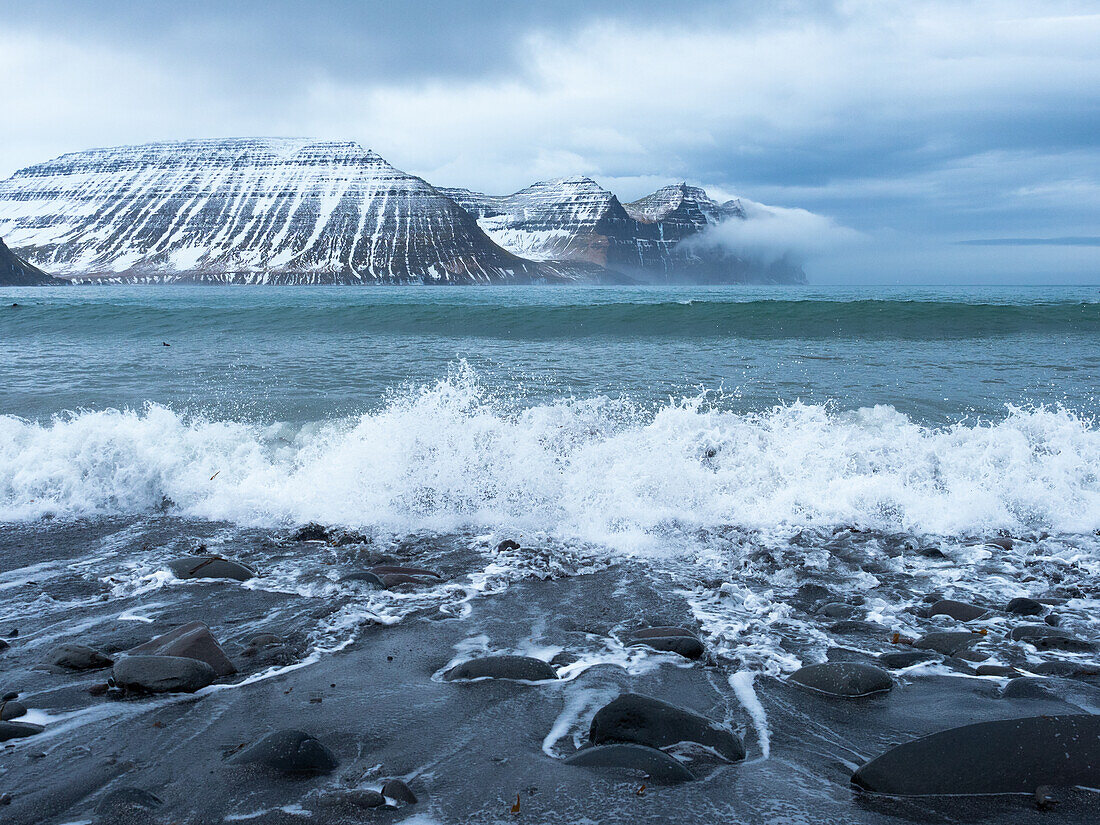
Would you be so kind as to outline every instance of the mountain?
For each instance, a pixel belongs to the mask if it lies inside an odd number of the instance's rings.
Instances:
[[[537,183],[508,196],[492,196],[457,188],[439,190],[467,210],[494,242],[517,255],[552,266],[594,265],[640,280],[680,281],[797,283],[806,280],[800,267],[782,258],[777,261],[761,261],[746,257],[715,243],[704,243],[706,229],[728,220],[748,220],[740,201],[715,202],[703,189],[682,183],[668,186],[632,203],[622,204],[616,196],[588,177],[572,177]]]
[[[0,238],[0,286],[24,286],[62,284],[66,282],[54,278],[30,264],[14,253],[5,244]]]
[[[467,282],[527,281],[560,276],[493,244],[469,214],[422,179],[400,171],[356,143],[252,138],[157,143],[77,152],[20,171],[0,185],[0,233],[26,257],[60,275],[137,281],[190,280],[261,283]]]

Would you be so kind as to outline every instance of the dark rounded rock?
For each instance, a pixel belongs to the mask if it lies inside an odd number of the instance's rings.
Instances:
[[[705,647],[700,639],[688,629],[680,627],[666,627],[643,628],[626,634],[624,641],[629,646],[646,646],[662,652],[673,652],[689,659],[699,659],[705,654]]]
[[[934,650],[907,650],[881,654],[878,658],[878,662],[884,667],[891,669],[901,669],[925,662],[934,661],[938,658]]]
[[[834,634],[841,635],[883,635],[888,633],[888,628],[878,623],[860,620],[843,620],[832,624],[827,629]]]
[[[1027,624],[1015,627],[1010,633],[1009,638],[1016,641],[1024,641],[1041,650],[1061,650],[1069,652],[1088,652],[1094,650],[1094,645],[1089,642],[1075,637],[1068,631],[1062,628],[1054,627],[1044,624]]]
[[[357,582],[379,589],[385,589],[385,583],[376,573],[369,571],[355,571],[342,576],[341,581],[346,582]]]
[[[901,796],[1031,793],[1040,785],[1099,787],[1100,783],[1100,715],[1063,715],[983,722],[940,732],[898,746],[865,764],[852,777],[853,784],[869,792]]]
[[[1037,675],[1073,678],[1100,676],[1100,665],[1065,661],[1049,661],[1027,668]]]
[[[617,742],[638,744],[656,748],[664,748],[683,742],[693,742],[709,748],[731,761],[742,760],[746,753],[740,737],[696,713],[650,697],[629,693],[620,696],[598,711],[591,722],[589,740],[595,745]]]
[[[231,757],[230,762],[237,765],[255,764],[285,773],[296,774],[317,774],[330,772],[339,765],[333,753],[314,737],[300,730],[287,729],[270,733],[258,742]]]
[[[323,541],[327,539],[328,535],[328,528],[315,522],[311,522],[300,527],[292,534],[291,539],[294,541]]]
[[[0,701],[7,702],[17,699],[20,695],[18,691],[12,691],[4,693],[3,697],[0,697]]]
[[[499,543],[496,547],[497,552],[506,552],[520,549],[521,545],[516,541],[509,539],[505,539]]]
[[[10,648],[10,644],[6,641],[0,638],[0,652],[4,652]]]
[[[207,663],[219,678],[238,672],[236,668],[211,633],[207,625],[200,622],[191,622],[157,637],[125,652],[127,656],[144,655],[171,656],[195,659]]]
[[[386,800],[382,793],[368,789],[352,789],[350,790],[337,790],[320,794],[316,799],[318,805],[327,807],[348,806],[358,808],[377,808],[386,805]]]
[[[638,744],[610,744],[583,748],[563,761],[568,765],[593,768],[615,768],[641,772],[654,784],[677,784],[694,778],[685,766],[663,751]]]
[[[792,682],[813,690],[836,697],[856,698],[890,690],[893,686],[893,679],[885,670],[868,664],[848,662],[831,662],[803,667],[789,677]]]
[[[51,650],[43,661],[44,665],[79,671],[100,669],[109,667],[114,663],[111,658],[85,645],[67,643],[57,646]]]
[[[1033,638],[1048,637],[1069,637],[1073,634],[1066,630],[1061,628],[1054,628],[1044,624],[1023,624],[1013,628],[1008,637],[1013,640],[1029,640]]]
[[[944,615],[961,622],[967,622],[982,618],[988,615],[988,610],[967,603],[951,600],[941,600],[932,605],[929,611],[929,616]]]
[[[830,618],[837,619],[850,619],[858,613],[859,609],[852,605],[840,602],[832,602],[821,606],[816,612],[820,615]]]
[[[382,789],[382,794],[384,797],[408,804],[417,804],[418,798],[405,782],[399,779],[391,779],[385,783]]]
[[[520,681],[542,681],[557,680],[557,674],[547,662],[530,657],[510,655],[495,655],[469,660],[453,667],[443,674],[443,678],[448,681],[470,680],[486,678]]]
[[[39,733],[44,730],[44,726],[26,723],[7,721],[0,721],[0,742],[7,741],[11,739],[31,736]]]
[[[1014,667],[998,665],[982,665],[976,668],[976,675],[981,676],[991,676],[1014,679],[1022,676],[1022,673]]]
[[[170,561],[166,564],[176,577],[182,579],[229,579],[241,581],[246,581],[255,577],[255,572],[245,565],[219,556],[192,556]]]
[[[1001,697],[1007,699],[1057,699],[1056,694],[1049,689],[1048,679],[1041,677],[1022,677],[1011,680],[1001,691]]]
[[[826,650],[826,655],[827,661],[834,662],[861,662],[873,664],[877,663],[877,657],[862,651],[841,647],[831,647]]]
[[[1051,626],[1056,627],[1060,625],[1061,618],[1056,614],[1051,613],[1044,617],[1044,621],[1047,625]]]
[[[1014,540],[1008,537],[999,537],[997,538],[989,539],[984,542],[987,546],[993,546],[998,547],[1006,551],[1011,551],[1014,546]]]
[[[195,659],[173,656],[150,655],[123,656],[113,667],[113,679],[120,688],[148,692],[194,692],[212,683],[217,675],[213,668],[205,662]]]
[[[1045,609],[1041,603],[1035,600],[1024,597],[1019,597],[1011,599],[1005,608],[1008,613],[1019,615],[1038,615],[1043,613]]]
[[[161,798],[147,791],[136,787],[124,786],[108,792],[100,801],[95,808],[95,813],[100,816],[118,816],[142,810],[151,810],[163,805]]]
[[[922,649],[933,650],[948,656],[955,656],[964,651],[983,638],[981,635],[963,631],[946,631],[928,633],[918,639],[913,643],[914,647]]]
[[[27,709],[21,702],[11,700],[0,702],[0,721],[5,721],[17,718],[23,716],[27,713]]]
[[[370,571],[383,578],[388,575],[415,577],[432,577],[438,579],[443,579],[442,575],[437,572],[423,568],[399,566],[387,565],[377,565],[370,568]]]

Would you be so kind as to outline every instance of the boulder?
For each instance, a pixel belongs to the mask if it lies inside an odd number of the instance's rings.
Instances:
[[[530,657],[510,655],[493,655],[470,660],[461,663],[451,668],[442,675],[446,681],[461,681],[487,678],[520,681],[542,681],[557,680],[557,674],[547,662]]]
[[[590,726],[589,739],[593,745],[612,743],[633,743],[656,748],[664,748],[683,742],[693,742],[709,748],[730,761],[742,760],[745,756],[745,749],[740,737],[696,713],[650,697],[629,693],[620,696],[599,710],[594,716]]]
[[[100,669],[110,667],[114,661],[109,657],[92,648],[78,644],[62,644],[52,649],[43,661],[44,665],[79,671]]]
[[[790,676],[790,681],[810,689],[836,697],[856,698],[887,691],[893,687],[893,679],[885,670],[868,664],[849,662],[831,662],[803,667]]]
[[[44,730],[44,726],[26,723],[7,721],[0,721],[0,743],[11,739],[27,737],[40,733]]]
[[[21,702],[11,700],[0,702],[0,721],[6,721],[23,716],[27,713],[27,709]]]
[[[891,669],[901,669],[917,664],[937,660],[936,652],[931,650],[907,650],[884,653],[878,657],[878,662],[884,667]]]
[[[1024,641],[1041,650],[1061,650],[1069,652],[1088,652],[1094,650],[1094,644],[1075,637],[1065,629],[1044,624],[1026,624],[1015,627],[1011,632],[1009,638],[1016,641]]]
[[[1062,715],[983,722],[943,731],[897,746],[859,768],[851,778],[857,788],[876,793],[903,796],[1032,793],[1041,785],[1099,787],[1100,783],[1100,715]]]
[[[207,625],[200,622],[190,622],[127,651],[123,654],[132,656],[141,655],[174,656],[200,660],[208,664],[219,678],[236,673],[237,669],[230,660],[211,633]]]
[[[944,615],[961,622],[967,622],[982,618],[989,614],[988,610],[967,603],[951,600],[940,600],[932,605],[929,611],[929,616]]]
[[[933,650],[948,656],[956,656],[984,638],[979,634],[962,631],[947,631],[945,632],[934,632],[926,634],[915,641],[912,646],[921,649]]]
[[[194,692],[212,683],[218,675],[210,665],[200,660],[176,656],[156,655],[131,655],[120,658],[114,665],[113,676],[116,685],[126,689],[147,692]]]
[[[583,748],[564,760],[564,764],[592,768],[615,768],[641,772],[654,784],[674,784],[690,780],[694,778],[685,766],[663,751],[638,744],[610,744]]]
[[[1024,615],[1039,615],[1043,613],[1045,609],[1044,605],[1037,601],[1029,598],[1021,597],[1011,599],[1005,609],[1009,614]]]
[[[166,564],[176,577],[180,579],[229,579],[241,581],[246,581],[256,576],[255,572],[250,568],[237,562],[218,556],[192,556],[170,561]]]
[[[705,648],[702,642],[696,635],[686,628],[665,626],[645,628],[626,634],[624,641],[629,646],[647,646],[663,652],[673,652],[689,659],[699,659],[705,654]]]
[[[391,779],[384,784],[381,792],[384,797],[408,804],[417,804],[418,798],[405,782],[399,779]]]
[[[314,774],[329,773],[338,766],[337,759],[329,749],[311,735],[299,730],[288,729],[273,732],[230,758],[230,762],[237,765],[255,764],[288,774]]]

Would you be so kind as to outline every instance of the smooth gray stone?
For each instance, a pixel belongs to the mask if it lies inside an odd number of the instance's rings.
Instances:
[[[114,663],[111,658],[85,645],[66,643],[57,646],[51,650],[43,661],[45,665],[72,670],[93,670],[109,667]]]
[[[981,665],[975,671],[978,676],[989,676],[1004,677],[1012,679],[1022,677],[1022,673],[1014,667],[997,665]]]
[[[917,648],[932,650],[950,656],[955,656],[964,651],[982,639],[981,635],[963,631],[944,631],[928,633],[916,640],[912,645]]]
[[[467,680],[487,678],[521,681],[540,681],[557,680],[557,674],[549,664],[541,660],[529,657],[510,655],[496,655],[483,657],[460,663],[444,673],[443,677],[446,681]]]
[[[835,619],[850,619],[858,613],[859,609],[855,606],[840,602],[832,602],[824,605],[816,611],[819,615]]]
[[[1013,640],[1026,642],[1042,650],[1061,650],[1071,652],[1088,652],[1094,650],[1095,646],[1090,642],[1075,637],[1065,629],[1044,624],[1028,624],[1018,626],[1012,630],[1009,637]]]
[[[878,658],[878,662],[884,667],[891,669],[901,669],[917,664],[937,660],[936,652],[929,650],[907,650],[881,654]]]
[[[442,575],[437,572],[422,568],[401,566],[385,565],[375,565],[370,568],[370,572],[379,576],[394,575],[400,575],[412,577],[419,577],[424,576],[442,579]]]
[[[349,806],[361,808],[378,808],[387,804],[384,795],[371,789],[353,789],[351,790],[326,792],[317,797],[317,804],[326,807]]]
[[[205,662],[195,659],[173,656],[151,655],[136,655],[121,657],[112,670],[114,681],[120,687],[151,692],[194,692],[212,683],[217,675],[213,668]]]
[[[100,816],[125,812],[126,809],[139,808],[149,810],[154,809],[163,804],[162,800],[154,794],[139,788],[127,786],[118,788],[107,793],[96,806],[95,813]]]
[[[595,768],[615,768],[639,771],[645,774],[651,782],[659,784],[673,784],[693,780],[693,776],[687,768],[671,756],[660,750],[636,744],[609,744],[584,748],[563,761],[568,765]]]
[[[375,573],[370,571],[355,571],[342,576],[341,581],[346,582],[358,582],[380,589],[385,589],[385,584],[381,578]]]
[[[1038,675],[1074,678],[1100,676],[1100,665],[1065,661],[1049,661],[1027,668]]]
[[[299,774],[311,774],[328,773],[337,767],[338,763],[331,751],[311,735],[299,730],[289,729],[271,733],[231,758],[230,762],[237,765],[256,764],[286,773]]]
[[[12,700],[0,702],[0,721],[6,721],[20,717],[27,713],[27,709],[22,703]]]
[[[644,628],[626,634],[625,643],[629,646],[647,646],[662,652],[673,652],[689,659],[699,659],[705,654],[705,648],[702,642],[696,635],[686,628],[668,626]]]
[[[183,657],[206,662],[214,671],[218,677],[225,677],[238,671],[211,633],[207,625],[201,622],[191,622],[126,651],[124,655],[153,655]]]
[[[892,677],[883,669],[863,663],[845,662],[831,662],[803,667],[789,677],[792,682],[819,692],[838,697],[856,698],[890,690],[894,683]]]
[[[889,629],[879,623],[852,619],[839,621],[829,626],[828,630],[834,634],[839,635],[881,635],[889,633]]]
[[[1050,689],[1049,679],[1041,677],[1021,677],[1012,680],[1001,690],[1001,697],[1007,699],[1058,699],[1056,693]]]
[[[8,721],[0,721],[0,742],[7,741],[11,739],[32,736],[45,730],[43,726],[33,724]]]
[[[1045,609],[1041,603],[1035,600],[1024,597],[1018,597],[1011,600],[1005,608],[1008,613],[1019,615],[1038,615],[1043,613]]]
[[[967,603],[951,600],[941,600],[932,605],[929,611],[929,616],[946,615],[958,621],[965,622],[972,621],[987,616],[990,611]]]
[[[1029,640],[1033,638],[1046,637],[1058,637],[1067,638],[1073,636],[1070,632],[1061,628],[1057,628],[1044,624],[1025,624],[1014,627],[1008,637],[1013,640]]]
[[[166,564],[176,577],[182,579],[229,579],[241,581],[246,581],[256,576],[255,572],[245,565],[219,556],[193,556],[170,561]]]
[[[633,743],[656,748],[663,748],[682,742],[693,742],[710,748],[732,762],[745,758],[745,749],[740,737],[696,713],[644,695],[629,693],[620,696],[599,710],[591,722],[589,740],[595,745],[617,742]]]
[[[1099,787],[1100,783],[1100,715],[1062,715],[984,722],[943,731],[895,747],[859,768],[852,777],[853,784],[869,792],[902,796],[1032,793],[1041,785]]]
[[[417,804],[418,798],[405,782],[399,779],[391,779],[384,784],[381,793],[385,797],[409,804]]]

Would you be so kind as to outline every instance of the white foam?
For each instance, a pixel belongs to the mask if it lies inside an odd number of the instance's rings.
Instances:
[[[753,723],[761,751],[762,758],[766,759],[770,758],[770,730],[768,726],[766,713],[755,692],[753,685],[755,672],[742,670],[730,675],[729,682],[738,699],[745,708]]]
[[[639,552],[668,547],[699,528],[858,525],[871,528],[952,535],[1025,528],[1084,533],[1100,528],[1100,431],[1094,422],[1060,409],[1010,409],[1001,422],[925,427],[886,405],[841,413],[824,406],[797,403],[758,413],[732,413],[703,397],[674,402],[645,413],[618,399],[573,400],[519,409],[484,392],[472,371],[463,367],[437,385],[395,395],[383,408],[359,418],[310,424],[295,431],[279,426],[189,417],[159,405],[136,411],[80,412],[42,424],[0,415],[0,521],[154,511],[168,501],[183,515],[265,526],[309,521],[400,530],[470,528],[537,531]]]

